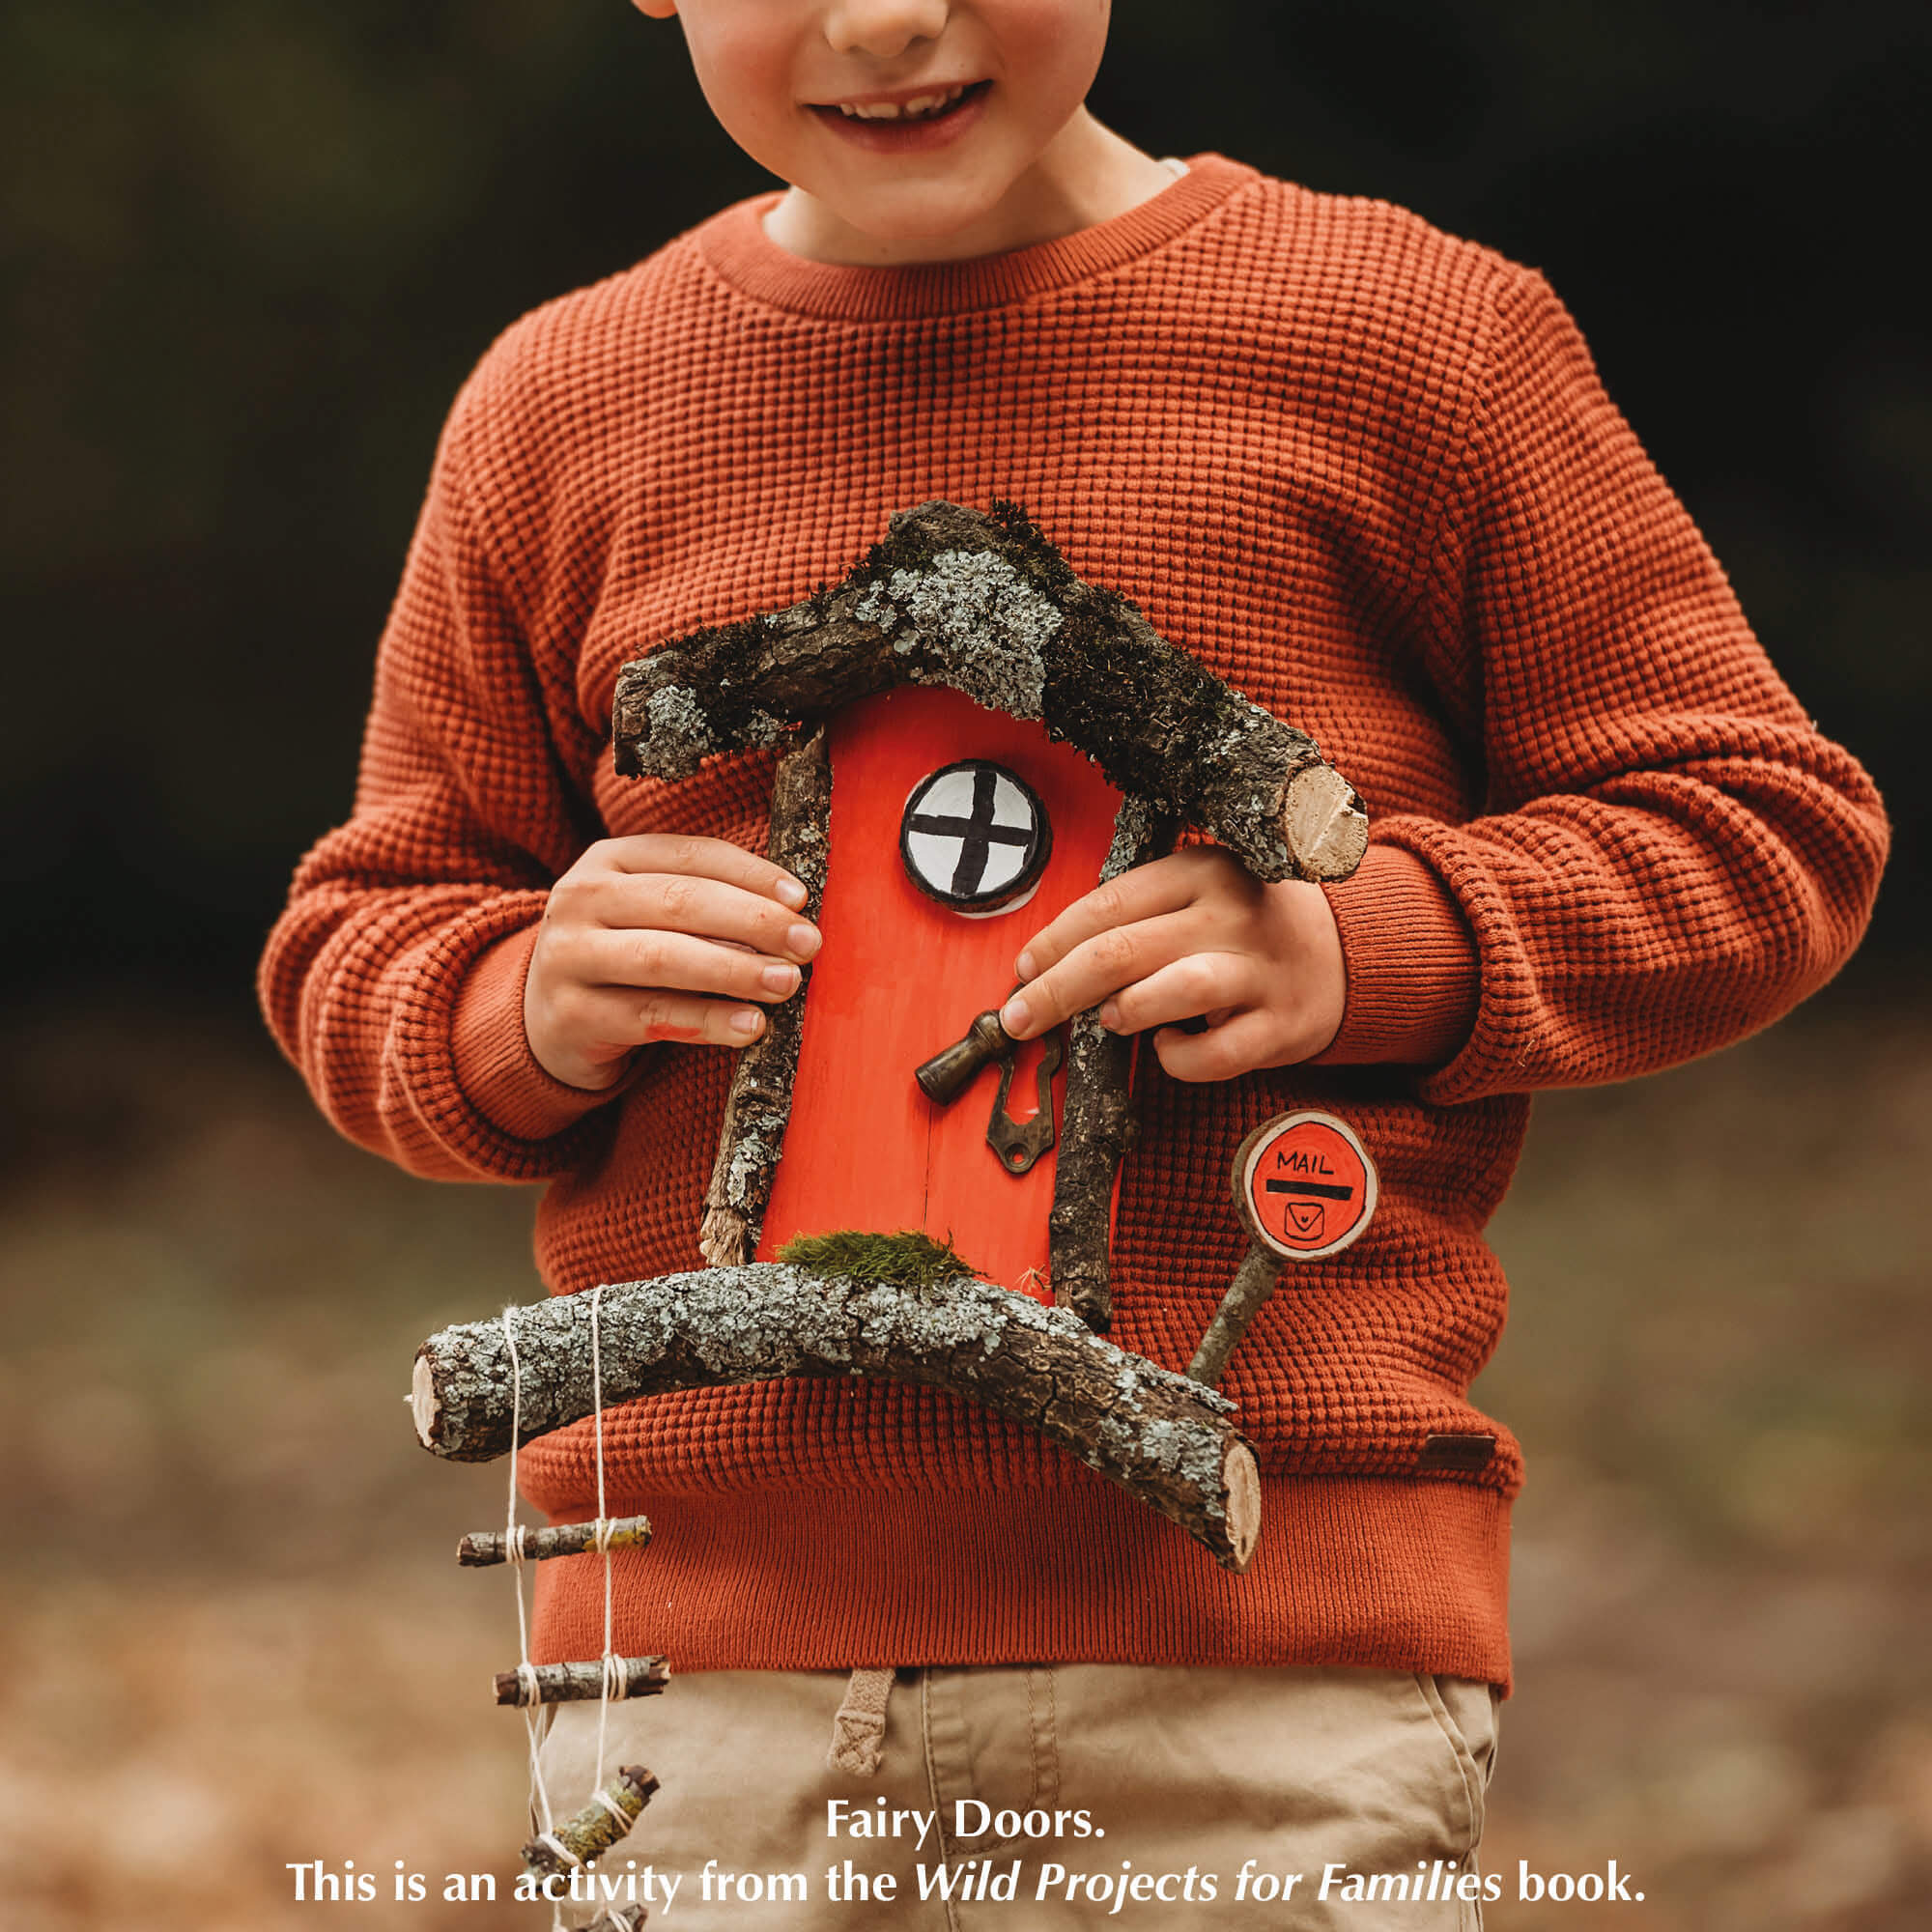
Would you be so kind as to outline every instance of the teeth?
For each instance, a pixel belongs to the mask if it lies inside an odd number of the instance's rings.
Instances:
[[[915,97],[903,102],[880,102],[866,104],[838,102],[838,110],[848,118],[890,120],[924,117],[939,111],[958,100],[966,90],[964,83],[946,90]]]

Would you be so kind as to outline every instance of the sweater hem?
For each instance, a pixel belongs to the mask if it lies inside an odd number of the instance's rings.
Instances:
[[[1084,1468],[1057,1487],[982,1495],[867,1489],[664,1494],[611,1492],[610,1513],[649,1515],[655,1531],[649,1548],[612,1552],[616,1607],[613,1643],[619,1654],[668,1652],[673,1671],[1081,1662],[1234,1665],[1332,1664],[1421,1670],[1510,1686],[1507,1606],[1509,1499],[1494,1490],[1435,1479],[1264,1477],[1262,1541],[1245,1575],[1226,1573],[1178,1528]],[[540,1661],[596,1658],[604,1648],[603,1561],[589,1555],[548,1562],[539,1570],[532,1655]],[[591,1497],[554,1507],[554,1520],[590,1519],[597,1508]]]

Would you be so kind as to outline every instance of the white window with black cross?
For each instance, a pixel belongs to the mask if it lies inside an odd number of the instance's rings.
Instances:
[[[912,789],[901,819],[900,853],[907,876],[923,895],[969,918],[1016,909],[1034,895],[1052,853],[1051,826],[1040,797],[1015,772],[986,759],[963,759],[932,772]]]

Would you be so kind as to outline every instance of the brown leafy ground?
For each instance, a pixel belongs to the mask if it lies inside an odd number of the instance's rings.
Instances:
[[[399,1857],[429,1872],[512,1870],[524,1791],[516,1719],[489,1707],[483,1677],[515,1653],[501,1579],[459,1573],[445,1551],[501,1509],[501,1472],[437,1466],[414,1448],[401,1401],[413,1345],[435,1326],[527,1296],[526,1194],[416,1184],[336,1143],[256,1042],[171,1011],[87,1020],[43,1011],[6,1042],[16,1144],[7,1163],[0,1451],[12,1508],[0,1701],[0,1921],[45,1932],[136,1924],[155,1932],[260,1932],[314,1919],[290,1900],[289,1861],[350,1859],[384,1880]],[[1543,1102],[1529,1160],[1495,1231],[1516,1280],[1514,1325],[1480,1397],[1525,1437],[1533,1475],[1517,1519],[1516,1618],[1521,1690],[1509,1708],[1487,1854],[1513,1891],[1519,1859],[1545,1872],[1635,1871],[1643,1907],[1498,1906],[1492,1928],[1899,1928],[1923,1925],[1932,1879],[1932,1670],[1925,1642],[1932,1552],[1926,1256],[1932,1254],[1932,1028],[1901,1005],[1871,1007],[1840,991],[1778,1033],[1670,1077]],[[427,1927],[540,1924],[526,1907],[364,1907],[359,1922]]]

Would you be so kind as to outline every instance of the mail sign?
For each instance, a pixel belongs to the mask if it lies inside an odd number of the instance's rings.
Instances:
[[[1313,1260],[1333,1254],[1354,1242],[1366,1227],[1375,1209],[1378,1183],[1374,1165],[1353,1130],[1338,1117],[1308,1110],[1275,1118],[1250,1135],[1236,1158],[1234,1177],[1236,1205],[1254,1236],[1286,1260]]]

